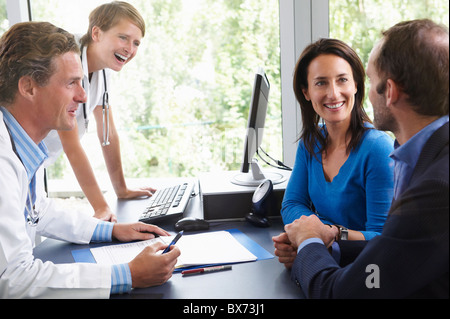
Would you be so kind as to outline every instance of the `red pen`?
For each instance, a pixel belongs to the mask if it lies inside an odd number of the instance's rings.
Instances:
[[[182,275],[185,276],[201,274],[206,273],[222,271],[231,270],[232,268],[232,266],[217,266],[215,267],[211,267],[201,268],[189,270],[182,271]]]

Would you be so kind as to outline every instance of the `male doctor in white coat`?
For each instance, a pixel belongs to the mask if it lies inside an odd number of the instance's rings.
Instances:
[[[80,83],[83,76],[79,49],[72,35],[48,23],[30,22],[15,25],[0,38],[0,298],[106,298],[115,293],[126,293],[133,289],[163,284],[171,277],[180,251],[174,246],[169,253],[162,255],[156,253],[167,247],[162,244],[156,244],[146,249],[131,262],[123,265],[105,266],[94,264],[75,264],[57,265],[35,259],[33,255],[34,239],[36,234],[80,244],[86,244],[92,241],[110,241],[114,238],[120,241],[148,240],[154,237],[153,233],[163,236],[170,235],[158,227],[139,223],[131,224],[116,224],[104,222],[79,212],[68,212],[64,209],[58,208],[49,199],[40,199],[35,197],[36,175],[47,155],[45,145],[41,142],[52,129],[69,130],[74,127],[75,113],[79,104],[85,102],[86,96]]]

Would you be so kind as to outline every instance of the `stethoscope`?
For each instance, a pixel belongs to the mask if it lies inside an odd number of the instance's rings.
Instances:
[[[107,87],[106,74],[105,69],[102,69],[103,73],[104,85],[105,90],[103,95],[102,106],[102,110],[103,132],[103,141],[102,146],[104,147],[110,145],[109,136],[110,121],[109,118],[110,109],[109,100],[109,96]],[[83,113],[85,124],[86,132],[89,124],[89,119],[88,119],[86,107],[86,103],[83,103]],[[82,84],[84,89],[84,78]],[[81,52],[83,52],[83,47],[81,47]],[[81,58],[82,61],[82,55]]]
[[[35,208],[32,201],[31,190],[31,182],[28,186],[27,195],[27,203],[25,207],[25,209],[27,213],[26,220],[29,225],[33,227],[36,227],[39,221],[39,212],[35,210]],[[5,126],[9,134],[13,151],[16,155],[24,167],[25,167],[21,158],[18,152],[14,141],[11,133],[8,126],[5,121]]]

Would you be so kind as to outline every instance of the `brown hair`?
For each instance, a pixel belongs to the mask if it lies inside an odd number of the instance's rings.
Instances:
[[[45,86],[55,71],[54,59],[59,56],[69,52],[74,52],[80,54],[79,48],[72,34],[47,22],[26,22],[16,24],[9,29],[0,39],[0,103],[7,104],[13,103],[18,89],[18,81],[24,76],[30,76],[39,86]]]
[[[335,55],[344,59],[350,64],[353,72],[353,77],[357,86],[357,92],[355,96],[355,104],[352,111],[349,130],[351,133],[351,139],[347,151],[348,153],[357,146],[364,133],[367,129],[364,124],[366,122],[371,123],[370,119],[367,115],[363,107],[365,91],[365,72],[363,64],[357,54],[352,48],[342,41],[335,39],[321,39],[316,42],[309,45],[302,53],[297,63],[294,76],[294,91],[297,99],[300,105],[303,123],[302,133],[300,139],[303,139],[306,148],[310,154],[317,158],[314,146],[318,145],[320,153],[327,149],[327,133],[325,129],[325,134],[319,126],[320,117],[314,110],[311,101],[306,100],[302,90],[308,88],[308,68],[311,62],[320,55],[330,54]]]
[[[140,29],[144,38],[145,34],[145,22],[139,12],[129,3],[121,1],[113,1],[113,2],[102,5],[92,11],[89,17],[89,27],[88,31],[81,39],[81,46],[88,46],[92,41],[92,31],[95,26],[99,27],[102,31],[106,32],[117,24],[118,24],[121,19],[128,19]]]
[[[422,19],[402,22],[385,31],[374,64],[382,80],[377,89],[378,94],[384,93],[387,79],[391,79],[399,85],[408,97],[408,103],[414,106],[414,111],[419,114],[429,116],[443,116],[449,114],[449,35],[448,30],[445,26],[437,24],[428,19]]]

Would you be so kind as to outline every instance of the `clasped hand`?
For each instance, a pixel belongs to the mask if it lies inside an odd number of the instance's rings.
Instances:
[[[286,268],[290,269],[294,262],[297,254],[297,250],[303,241],[310,238],[320,238],[328,248],[333,243],[338,231],[336,227],[331,227],[322,223],[316,215],[311,215],[309,216],[303,216],[299,219],[296,220],[291,224],[285,226],[285,230],[286,232],[272,238],[275,249],[275,254],[279,259],[280,263],[284,264]]]

